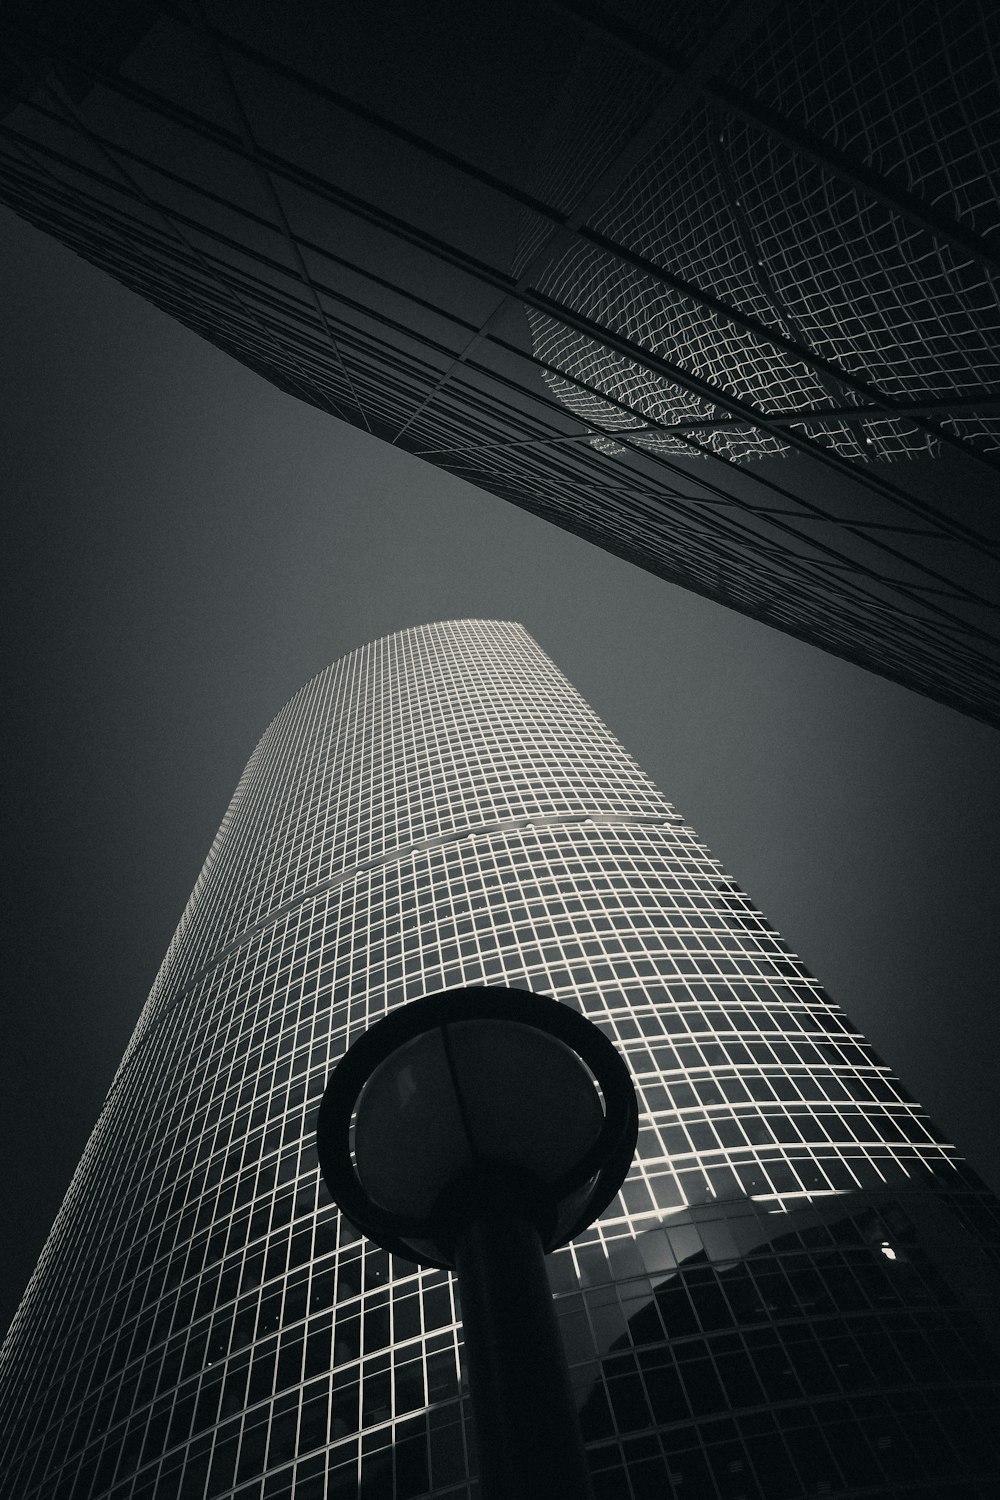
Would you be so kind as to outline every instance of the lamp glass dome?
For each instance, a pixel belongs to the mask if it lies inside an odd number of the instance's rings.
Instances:
[[[449,1187],[473,1169],[498,1164],[519,1170],[544,1187],[553,1186],[585,1156],[600,1134],[605,1115],[598,1089],[588,1069],[570,1048],[544,1031],[518,1022],[492,1019],[473,1019],[436,1026],[399,1047],[373,1073],[360,1095],[355,1122],[354,1151],[358,1180],[380,1208],[405,1217],[426,1217]]]

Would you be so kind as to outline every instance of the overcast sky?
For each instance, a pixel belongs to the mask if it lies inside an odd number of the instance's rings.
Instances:
[[[0,1092],[4,1218],[0,1288],[4,1326],[18,1300],[242,767],[269,719],[304,681],[336,657],[378,636],[432,619],[473,616],[521,619],[977,1167],[1000,1190],[996,949],[1000,740],[995,731],[674,587],[286,397],[26,225],[2,215],[0,336],[10,645],[6,724],[10,836]]]

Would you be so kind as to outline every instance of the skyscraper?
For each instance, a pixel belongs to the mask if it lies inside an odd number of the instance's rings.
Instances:
[[[0,200],[283,390],[676,582],[980,718],[1000,722],[996,506],[1000,315],[1000,113],[996,104],[997,9],[972,0],[858,0],[819,8],[791,0],[541,5],[523,0],[473,10],[455,0],[383,0],[355,11],[284,0],[278,25],[273,4],[208,0],[182,5],[9,0],[0,19]]]
[[[631,1063],[643,1109],[638,1157],[620,1197],[590,1232],[550,1260],[581,1416],[600,1500],[676,1494],[730,1500],[807,1495],[993,1495],[1000,1468],[995,1439],[999,1207],[591,710],[519,625],[461,620],[412,629],[351,654],[307,684],[272,722],[247,766],[183,916],[1,1356],[0,1482],[5,1500],[236,1500],[468,1496],[471,1463],[462,1400],[459,1311],[446,1273],[421,1271],[362,1242],[323,1195],[313,1145],[314,1115],[331,1067],[353,1037],[388,1009],[439,989],[475,982],[524,984],[580,1008],[614,1038]]]

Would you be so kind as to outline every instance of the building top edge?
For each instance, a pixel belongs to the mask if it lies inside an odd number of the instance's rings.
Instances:
[[[537,645],[527,628],[519,621],[509,619],[478,617],[450,617],[449,618],[429,621],[390,632],[367,641],[338,656],[314,673],[294,691],[281,705],[272,717],[260,738],[264,740],[274,724],[298,698],[328,673],[342,667],[351,660],[390,642],[462,626],[482,627],[487,626],[500,627],[519,632],[528,640]]]

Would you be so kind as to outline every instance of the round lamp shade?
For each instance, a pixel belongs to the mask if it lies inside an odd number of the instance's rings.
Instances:
[[[430,1214],[447,1189],[472,1172],[501,1164],[553,1189],[587,1155],[599,1137],[605,1116],[595,1082],[577,1055],[554,1037],[525,1024],[500,1020],[467,1020],[438,1027],[411,1040],[379,1065],[363,1090],[357,1109],[354,1152],[360,1182],[375,1203],[393,1214],[420,1217]]]
[[[398,1007],[357,1039],[340,1060],[328,1082],[317,1120],[317,1148],[324,1179],[336,1203],[361,1231],[392,1252],[427,1265],[452,1267],[458,1237],[483,1214],[510,1213],[532,1221],[547,1252],[566,1242],[592,1222],[618,1192],[632,1159],[639,1125],[635,1091],[626,1064],[607,1037],[576,1009],[530,992],[491,985],[443,992]]]

